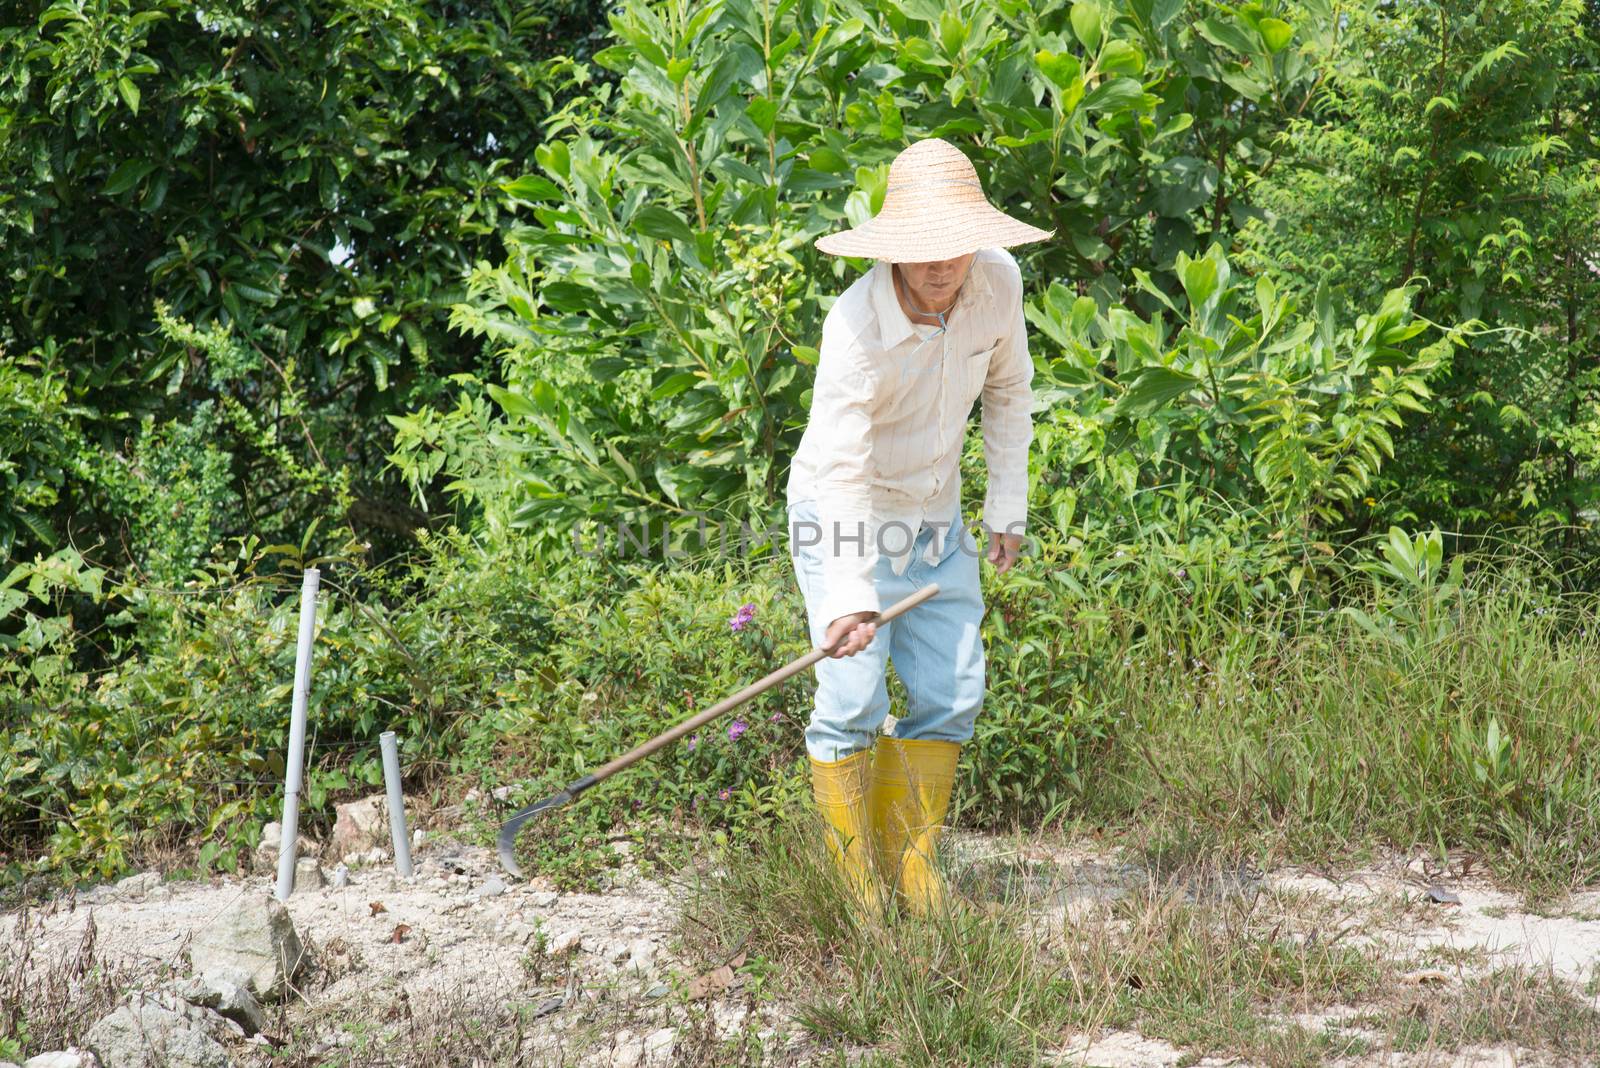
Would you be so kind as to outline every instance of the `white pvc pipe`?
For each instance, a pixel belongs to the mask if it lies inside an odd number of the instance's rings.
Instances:
[[[287,900],[293,890],[296,860],[298,806],[301,789],[307,710],[309,699],[312,653],[316,616],[316,599],[320,581],[320,570],[311,567],[305,571],[303,580],[295,678],[292,699],[291,725],[288,751],[286,757],[286,780],[279,851],[276,896],[279,901]]]
[[[380,746],[387,793],[389,820],[396,869],[402,877],[410,877],[413,873],[405,815],[396,735],[393,731],[385,731],[380,736]]]

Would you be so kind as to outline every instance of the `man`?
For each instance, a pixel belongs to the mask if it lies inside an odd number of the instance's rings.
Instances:
[[[988,205],[972,163],[943,139],[913,143],[893,160],[881,211],[864,225],[818,239],[822,252],[878,261],[834,303],[825,320],[809,421],[787,483],[792,550],[815,644],[834,651],[817,665],[818,689],[806,736],[815,799],[830,829],[830,850],[862,903],[885,904],[892,893],[916,911],[933,911],[944,899],[933,853],[947,808],[961,744],[970,739],[985,687],[977,546],[962,524],[959,464],[968,416],[980,396],[988,485],[983,516],[989,561],[1002,573],[1018,558],[1026,514],[1032,397],[1020,271],[1005,248],[1050,236]],[[941,593],[879,630],[872,621],[881,607],[933,582]],[[892,660],[909,700],[891,735],[879,736],[889,708],[884,671]]]

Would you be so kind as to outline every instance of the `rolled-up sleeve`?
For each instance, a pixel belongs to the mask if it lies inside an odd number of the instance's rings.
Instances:
[[[837,313],[837,304],[825,321],[809,420],[819,429],[816,471],[816,513],[822,528],[819,549],[822,554],[825,591],[820,610],[824,624],[854,612],[881,610],[872,576],[878,552],[873,516],[873,422],[877,381],[852,331]]]
[[[1022,533],[1026,525],[1029,482],[1028,455],[1033,435],[1032,417],[1033,395],[1031,387],[1033,367],[1028,347],[1020,273],[1007,288],[1009,332],[996,348],[982,392],[982,429],[987,471],[987,487],[983,517],[990,531]]]

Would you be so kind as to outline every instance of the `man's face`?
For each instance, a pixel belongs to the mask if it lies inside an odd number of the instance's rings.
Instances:
[[[912,302],[918,307],[942,309],[949,305],[965,280],[975,256],[969,253],[963,256],[945,260],[921,262],[902,262],[897,265]]]

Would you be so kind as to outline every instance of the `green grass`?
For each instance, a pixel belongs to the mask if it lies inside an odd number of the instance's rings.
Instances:
[[[1538,597],[1519,584],[1487,578],[1428,625],[1397,625],[1391,634],[1374,634],[1341,615],[1321,619],[1289,609],[1259,620],[1193,620],[1190,632],[1146,626],[1115,669],[1098,682],[1094,700],[1124,712],[1125,725],[1088,777],[1072,814],[1094,823],[1152,828],[1175,840],[1184,835],[1256,855],[1308,861],[1340,860],[1380,850],[1466,850],[1482,858],[1497,875],[1539,897],[1591,882],[1600,874],[1600,753],[1582,742],[1600,728],[1600,621],[1587,601]]]
[[[1004,858],[960,858],[949,875],[958,892],[948,910],[932,918],[864,916],[851,905],[820,846],[820,833],[808,813],[796,813],[763,839],[723,852],[688,892],[681,932],[691,958],[708,969],[742,950],[765,998],[779,1002],[829,1053],[885,1065],[1037,1064],[1079,1035],[1122,1029],[1171,1043],[1191,1056],[1231,1056],[1268,1068],[1304,1068],[1375,1049],[1446,1050],[1511,1041],[1533,1049],[1600,1051],[1600,1016],[1560,979],[1520,970],[1485,971],[1478,957],[1456,959],[1449,969],[1464,978],[1443,987],[1407,987],[1401,977],[1434,959],[1386,952],[1360,937],[1393,903],[1371,903],[1354,911],[1318,894],[1264,884],[1238,857],[1189,843],[1185,852],[1158,841],[1128,852],[1145,859],[1126,886],[1105,889],[1103,899],[1063,904],[1069,876],[1059,868],[1052,883]],[[1355,1015],[1346,1026],[1305,1027],[1291,1018],[1344,1006]]]

